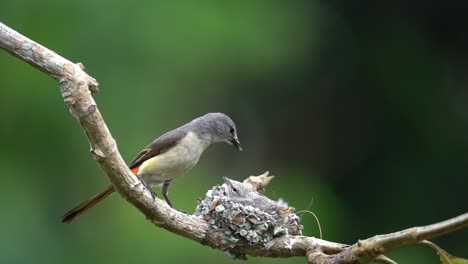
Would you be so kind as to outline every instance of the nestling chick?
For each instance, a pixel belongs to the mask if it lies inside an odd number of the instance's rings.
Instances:
[[[270,213],[275,212],[281,216],[289,214],[291,211],[291,209],[285,201],[281,199],[278,201],[274,201],[261,194],[246,187],[243,183],[223,177],[224,183],[225,181],[224,187],[226,192],[226,196],[230,197],[231,201],[245,205],[250,205]]]

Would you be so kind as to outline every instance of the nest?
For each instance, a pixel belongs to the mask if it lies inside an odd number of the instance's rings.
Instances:
[[[274,201],[238,182],[224,177],[225,183],[220,186],[215,186],[206,193],[206,197],[200,201],[194,214],[201,217],[210,224],[213,229],[225,230],[224,231],[228,239],[221,241],[228,249],[240,244],[246,244],[251,245],[261,243],[266,243],[274,238],[289,234],[294,235],[301,235],[301,231],[304,226],[298,224],[300,219],[294,212],[294,208],[288,206],[284,200]]]

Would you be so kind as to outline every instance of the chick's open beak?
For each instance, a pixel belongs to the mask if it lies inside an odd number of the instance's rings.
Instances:
[[[230,141],[232,144],[233,145],[239,150],[242,151],[242,148],[240,143],[237,137],[232,137],[230,140]]]

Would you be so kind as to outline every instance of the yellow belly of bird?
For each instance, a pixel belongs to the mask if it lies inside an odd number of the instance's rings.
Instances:
[[[185,173],[196,165],[201,155],[207,146],[205,146],[195,133],[189,132],[184,138],[173,147],[166,151],[154,157],[143,162],[138,171],[138,175],[142,177],[152,186],[158,185],[167,180],[175,179]]]

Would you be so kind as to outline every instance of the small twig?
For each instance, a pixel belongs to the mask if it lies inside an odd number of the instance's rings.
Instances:
[[[439,256],[441,256],[446,262],[447,263],[452,264],[452,262],[447,254],[447,252],[432,242],[431,242],[427,240],[424,240],[417,243],[428,246],[435,250]]]
[[[381,256],[377,256],[374,260],[375,262],[383,264],[396,264],[398,263],[389,258],[383,255],[379,255]]]
[[[320,222],[316,214],[311,211],[307,210],[301,210],[303,211],[299,211],[298,214],[301,213],[308,213],[312,215],[315,219],[317,223],[319,231],[320,239],[323,239],[321,226],[320,223]]]

